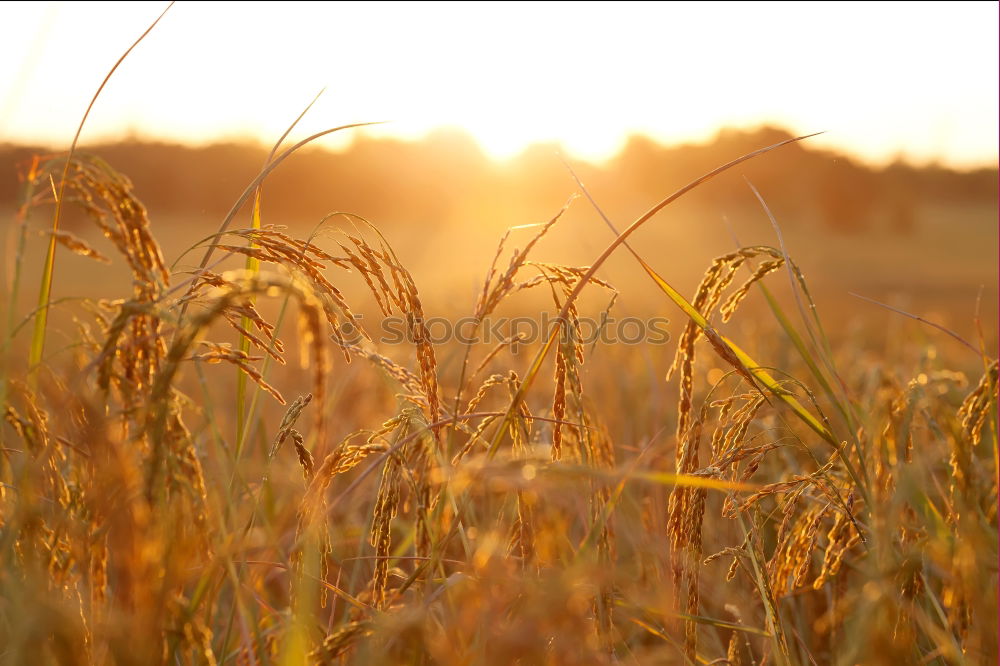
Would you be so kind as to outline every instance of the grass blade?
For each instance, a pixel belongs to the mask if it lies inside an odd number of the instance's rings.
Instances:
[[[237,368],[236,407],[236,450],[240,452],[242,448],[246,429],[246,398],[248,377],[242,368]],[[259,186],[255,193],[251,224],[251,228],[260,230],[261,226],[260,206],[261,202],[261,190]],[[255,276],[259,273],[260,263],[256,257],[246,256],[245,268],[251,275]],[[250,339],[241,333],[239,337],[239,348],[244,354],[249,355],[251,346]],[[253,324],[248,316],[244,315],[241,318],[241,325],[244,330],[249,330]],[[255,296],[250,296],[249,300],[252,305],[256,300]],[[251,242],[251,247],[256,247],[255,243]]]
[[[564,321],[581,293],[600,268],[620,246],[625,245],[629,236],[661,210],[686,194],[720,174],[742,163],[776,149],[817,135],[822,133],[814,133],[785,140],[743,155],[706,173],[687,184],[656,204],[631,224],[611,242],[589,268],[566,298],[556,321]],[[512,400],[499,427],[495,431],[494,438],[490,448],[494,451],[509,425],[515,409],[532,385],[544,358],[547,354],[559,330],[558,326],[531,364],[531,371],[526,374]],[[695,310],[688,305],[689,310]]]
[[[644,261],[640,259],[641,265],[666,295],[705,333],[721,357],[735,367],[737,371],[750,376],[764,385],[770,393],[786,404],[811,429],[836,448],[840,448],[839,442],[820,420],[814,416],[790,393],[781,387],[779,383],[751,357],[731,340],[716,331],[706,319],[678,292],[661,277]]]
[[[235,461],[239,460],[242,447],[248,432],[250,416],[246,408],[247,376],[241,368],[237,370],[237,406],[236,454]],[[306,106],[275,143],[265,162],[264,169],[271,162],[284,141],[324,92],[325,88],[320,90],[310,103]],[[255,188],[251,222],[251,228],[260,230],[261,226],[261,213],[262,183]],[[245,269],[255,276],[259,273],[260,261],[254,257],[248,256],[245,263]],[[245,335],[239,334],[239,349],[249,355],[251,341]],[[250,319],[244,315],[241,319],[241,324],[244,330],[250,330]],[[203,269],[214,245],[210,245],[201,267]],[[215,236],[218,237],[223,233],[228,225],[226,221]],[[289,298],[286,294],[282,308],[287,304]],[[255,302],[255,297],[251,296],[250,303]],[[254,398],[255,402],[259,391],[259,386]],[[251,242],[251,248],[256,245]]]
[[[712,343],[721,357],[729,363],[753,385],[755,379],[761,382],[770,392],[784,402],[813,430],[836,448],[840,446],[833,434],[792,395],[780,387],[776,380],[732,341],[718,333],[704,317],[675,289],[650,266],[628,243],[621,241],[646,272],[660,288],[686,315],[699,326]],[[596,203],[594,199],[569,165],[564,161],[577,183],[593,206],[605,222],[621,239],[628,234],[618,234],[617,229]]]
[[[52,227],[41,280],[38,301],[38,310],[29,351],[29,385],[35,385],[44,349],[50,295],[53,278],[56,245],[67,177],[83,127],[96,101],[113,74],[128,55],[153,29],[173,5],[173,0],[158,17],[122,55],[104,78],[89,104],[81,120],[74,137],[63,170],[58,189]]]

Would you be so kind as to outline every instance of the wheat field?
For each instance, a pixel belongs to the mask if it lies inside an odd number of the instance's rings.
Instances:
[[[531,348],[531,362],[511,356],[513,343],[432,345],[417,286],[384,237],[361,217],[341,215],[335,232],[301,240],[263,223],[253,202],[264,178],[248,187],[252,226],[224,229],[196,245],[207,249],[200,271],[171,272],[128,179],[98,158],[81,154],[34,161],[27,172],[18,233],[28,235],[34,210],[57,204],[82,208],[117,253],[114,261],[67,231],[49,232],[57,246],[99,262],[123,261],[133,276],[130,297],[71,304],[74,345],[54,360],[27,364],[14,353],[39,312],[9,313],[5,348],[0,635],[4,663],[443,663],[730,663],[987,663],[996,652],[996,360],[972,345],[982,376],[947,369],[925,348],[915,369],[849,362],[858,349],[832,349],[798,267],[779,247],[744,247],[716,258],[689,301],[627,243],[628,234],[702,179],[670,196],[620,234],[590,266],[557,265],[533,258],[536,242],[557,230],[561,212],[534,228],[520,250],[501,239],[470,318],[483,323],[507,300],[534,289],[550,295],[555,326]],[[611,434],[652,407],[640,397],[608,411],[604,394],[623,390],[640,351],[623,346],[605,375],[582,372],[593,351],[575,334],[580,293],[596,289],[614,301],[614,287],[596,276],[603,260],[619,247],[632,253],[665,304],[688,320],[675,347],[676,403],[656,439],[626,442]],[[775,322],[763,349],[792,351],[787,368],[763,366],[718,329],[754,291],[768,299]],[[360,279],[378,310],[406,321],[409,364],[385,356],[362,325],[345,335],[354,307],[338,284],[348,274]],[[330,395],[330,376],[349,363],[373,379],[352,395]],[[298,392],[285,398],[269,377],[294,347],[300,358],[288,372]],[[793,302],[781,305],[765,285],[784,278],[796,287]],[[244,265],[217,273],[213,259],[238,256]],[[283,405],[281,419],[264,418],[266,401]],[[342,423],[366,419],[367,426],[347,432]],[[721,367],[708,382],[699,367]]]
[[[628,240],[662,210],[718,174],[808,136],[763,146],[689,182],[620,230],[610,223],[581,181],[574,206],[588,206],[611,227],[608,246],[584,266],[547,261],[539,242],[561,232],[562,208],[542,224],[519,226],[500,238],[474,304],[454,312],[426,312],[416,281],[384,234],[359,211],[330,213],[308,237],[297,237],[261,213],[268,175],[308,143],[342,126],[282,149],[283,138],[216,232],[192,238],[183,257],[164,257],[156,228],[125,173],[76,147],[22,164],[22,199],[11,229],[0,389],[0,662],[7,664],[945,664],[994,664],[997,653],[997,371],[989,321],[972,342],[917,316],[895,355],[877,353],[855,338],[829,335],[802,271],[783,246],[775,219],[776,244],[721,249],[689,299],[646,248]],[[600,271],[610,256],[628,255],[644,277],[644,293],[683,325],[671,345],[587,343],[583,323],[609,320],[620,294]],[[109,283],[103,298],[53,298],[68,253],[129,272],[128,283]],[[481,339],[492,318],[525,296],[546,302],[550,325],[536,338]],[[464,317],[471,340],[436,340],[428,321]],[[388,349],[364,310],[396,322],[403,344]],[[100,246],[59,226],[71,210],[104,237]],[[648,359],[673,353],[665,378]],[[44,256],[27,251],[40,234]],[[24,278],[38,262],[39,285]],[[450,247],[432,248],[447,263]]]

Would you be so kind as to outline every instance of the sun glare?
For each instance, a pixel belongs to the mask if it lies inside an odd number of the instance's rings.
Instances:
[[[463,127],[494,157],[509,157],[536,141],[556,142],[580,157],[600,160],[613,154],[631,133],[644,133],[665,142],[705,139],[722,127],[779,123],[797,132],[828,131],[814,143],[843,149],[877,163],[903,156],[961,166],[995,163],[997,157],[998,73],[996,4],[909,5],[901,25],[898,6],[890,4],[582,4],[569,9],[563,4],[321,4],[288,2],[279,4],[178,3],[114,76],[87,125],[90,140],[134,135],[192,142],[251,137],[269,144],[321,87],[325,97],[303,124],[303,131],[349,122],[390,120],[371,134],[413,138],[441,126]],[[1,9],[0,140],[65,144],[94,90],[112,63],[166,5],[164,3],[5,3]]]

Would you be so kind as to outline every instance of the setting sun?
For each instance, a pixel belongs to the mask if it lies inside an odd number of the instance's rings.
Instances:
[[[629,134],[645,134],[665,143],[708,140],[720,127],[754,127],[771,122],[801,133],[827,131],[814,144],[841,148],[878,164],[900,156],[966,167],[997,161],[998,72],[996,3],[824,3],[792,5],[785,3],[580,3],[571,12],[561,3],[242,3],[181,3],[176,5],[111,80],[91,118],[85,138],[104,139],[130,135],[193,142],[245,137],[271,143],[321,87],[327,89],[301,131],[352,122],[390,121],[369,134],[415,138],[438,126],[455,126],[470,132],[492,156],[509,157],[533,142],[558,142],[580,158],[600,160],[616,152]],[[165,3],[5,3],[0,11],[0,140],[63,144],[107,68],[167,5]]]

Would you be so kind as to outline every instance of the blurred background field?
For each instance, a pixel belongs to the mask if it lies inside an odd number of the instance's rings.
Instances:
[[[983,321],[995,321],[997,309],[997,170],[989,168],[965,171],[897,162],[880,169],[838,153],[812,148],[808,139],[727,173],[678,202],[640,232],[637,238],[654,265],[688,294],[711,259],[740,245],[779,244],[774,230],[747,182],[757,188],[778,221],[788,252],[804,271],[834,334],[844,333],[862,321],[875,322],[873,335],[915,325],[850,295],[852,291],[922,316],[971,338],[977,303]],[[637,135],[612,159],[596,164],[571,160],[557,144],[539,144],[505,161],[488,158],[471,137],[457,130],[440,130],[419,141],[370,138],[360,129],[346,150],[308,149],[279,167],[263,188],[263,223],[285,226],[293,235],[307,237],[326,214],[339,211],[363,215],[386,234],[423,289],[429,309],[439,316],[457,317],[468,314],[498,240],[507,228],[546,221],[579,189],[562,160],[569,163],[611,220],[622,228],[659,199],[704,171],[746,152],[792,136],[785,130],[766,127],[753,131],[724,130],[709,143],[664,146]],[[155,234],[176,270],[191,270],[202,253],[180,254],[210,234],[266,159],[267,149],[248,143],[194,147],[133,141],[86,148],[129,176],[149,212]],[[547,260],[587,266],[613,236],[588,202],[576,200],[551,236],[541,243]],[[60,260],[58,296],[93,296],[104,291],[124,267],[100,267],[68,254]],[[625,294],[617,306],[628,316],[656,316],[663,303],[642,300],[644,275],[627,257],[616,257],[601,274]],[[12,221],[19,191],[18,177],[41,150],[0,145],[0,196],[9,251],[14,240]],[[62,227],[101,247],[98,230],[70,212]],[[324,226],[350,227],[345,217],[328,220]],[[235,226],[249,225],[249,211],[242,211]],[[530,237],[527,230],[513,233],[512,243]],[[36,234],[28,240],[40,249],[43,238]],[[34,284],[29,262],[26,284]],[[31,215],[44,221],[44,209]]]
[[[756,187],[779,223],[786,249],[804,273],[830,338],[856,356],[909,368],[923,359],[919,341],[936,349],[938,365],[976,374],[981,361],[946,334],[851,295],[866,296],[947,327],[976,345],[980,334],[988,350],[997,345],[997,170],[986,168],[965,172],[898,162],[880,169],[835,152],[811,148],[808,138],[735,168],[670,206],[638,232],[634,243],[657,270],[689,297],[712,259],[743,245],[779,245],[775,231],[748,183]],[[427,316],[457,321],[470,315],[500,237],[513,226],[507,247],[520,247],[579,190],[564,162],[565,158],[614,224],[621,229],[658,200],[703,172],[742,154],[791,137],[786,130],[766,127],[753,131],[723,130],[709,143],[665,147],[637,135],[613,158],[597,165],[570,159],[557,144],[537,145],[506,161],[488,157],[469,136],[457,130],[438,130],[419,142],[366,137],[361,129],[345,150],[305,149],[275,170],[263,188],[262,223],[284,226],[292,236],[306,238],[320,230],[315,243],[335,253],[332,229],[356,230],[349,218],[337,215],[317,227],[323,217],[336,211],[361,215],[380,228],[415,278]],[[250,143],[197,147],[132,141],[86,148],[130,178],[178,282],[198,266],[208,238],[267,158],[267,148]],[[662,382],[685,322],[628,255],[619,252],[598,273],[620,291],[611,316],[668,319],[669,342],[659,345],[598,345],[582,371],[603,404],[620,404],[627,417],[611,426],[627,437],[644,437],[673,421],[668,405],[677,391]],[[53,361],[68,360],[77,339],[76,321],[85,316],[80,299],[128,298],[132,288],[129,268],[81,211],[68,208],[61,226],[113,259],[108,265],[59,249],[48,357]],[[535,251],[535,260],[587,266],[613,237],[585,197],[579,197]],[[775,367],[794,360],[778,343],[779,331],[761,295],[754,293],[746,300],[744,316],[721,326]],[[373,385],[369,370],[354,364],[339,364],[332,381],[351,398],[343,411],[344,427],[360,427],[381,411],[391,395]],[[39,149],[0,147],[0,193],[4,208],[8,258],[12,257],[19,234],[13,217],[20,180]],[[51,206],[30,212],[22,285],[38,284]],[[338,281],[369,330],[379,331],[382,317],[357,274]],[[496,316],[541,318],[552,298],[536,290],[514,296]],[[453,339],[438,344],[443,382],[457,382],[461,348]],[[293,365],[270,369],[272,384],[293,395],[305,375]],[[608,296],[597,290],[583,295],[581,314],[598,320]],[[407,365],[415,361],[411,344],[376,344],[380,353]],[[233,397],[236,383],[222,375],[212,391],[224,405]],[[16,321],[33,310],[34,286],[21,289]],[[522,373],[539,341],[533,340],[509,360]],[[794,307],[786,277],[769,282],[786,307]],[[629,408],[642,396],[654,396],[655,412],[640,414]],[[233,255],[215,270],[242,268],[244,259]],[[250,226],[250,209],[242,209],[232,228]],[[283,337],[294,359],[298,345],[290,328]],[[277,419],[282,407],[264,402],[263,413]],[[265,315],[275,317],[279,306],[266,302],[259,306]],[[13,344],[25,347],[30,330],[25,326]],[[212,417],[233,428],[225,409]]]

